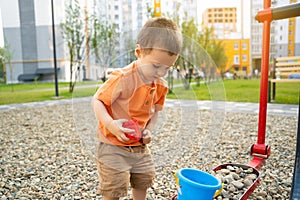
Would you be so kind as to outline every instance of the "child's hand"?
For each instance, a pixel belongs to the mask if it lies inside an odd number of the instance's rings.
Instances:
[[[151,136],[152,138],[151,133],[152,132],[148,129],[144,129],[142,133],[142,140],[143,144],[147,144],[151,142]]]
[[[125,128],[121,125],[125,122],[129,120],[123,119],[119,119],[117,120],[112,120],[107,127],[108,130],[117,137],[118,140],[124,143],[128,141],[130,139],[126,137],[125,133],[130,133],[135,131],[133,129]]]
[[[134,132],[129,133],[125,133],[126,137],[130,139],[131,140],[127,142],[127,144],[136,143],[134,142],[139,142],[141,140],[142,136],[142,134],[137,120],[134,119],[130,119],[132,120],[129,120],[125,122],[124,122],[122,126],[126,128],[128,128],[134,130]]]

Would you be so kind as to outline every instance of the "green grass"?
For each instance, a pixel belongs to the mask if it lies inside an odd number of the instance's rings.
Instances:
[[[187,90],[182,86],[173,88],[172,93],[167,94],[167,98],[174,99],[181,99],[206,100],[222,100],[237,102],[259,102],[260,90],[260,81],[256,78],[251,80],[227,80],[205,84],[201,83],[200,86],[195,85],[191,85],[191,88]],[[54,83],[33,83],[29,84],[14,84],[12,89],[12,85],[0,84],[0,105],[7,104],[30,102],[50,100],[55,96],[55,92]],[[276,99],[273,103],[294,104],[298,104],[299,100],[299,95],[300,83],[276,83]],[[96,92],[99,82],[79,82],[76,86],[73,94],[68,92],[68,83],[59,83],[59,96],[65,99],[70,98],[91,96]],[[177,79],[174,85],[180,83]],[[81,87],[85,85],[91,85],[88,87]]]
[[[0,84],[0,105],[8,104],[31,102],[49,100],[53,100],[55,97],[55,87],[54,83],[28,83],[24,84],[18,84],[10,85]],[[59,83],[59,87],[58,90],[59,94],[59,98],[66,99],[77,97],[81,97],[90,96],[94,94],[96,90],[95,84],[99,84],[96,82],[81,82],[76,84],[75,89],[73,93],[70,93],[68,88],[70,83]],[[89,87],[81,88],[79,87],[85,85],[92,85]]]
[[[0,84],[0,92],[12,92],[12,89],[15,92],[22,91],[44,89],[49,89],[54,88],[54,83],[25,83],[23,84],[11,84],[13,85]],[[59,83],[59,87],[67,87],[68,85],[68,83]]]
[[[54,89],[55,87],[54,83],[50,82],[35,82],[37,83],[32,83],[14,84],[8,84],[10,85],[4,84],[0,84],[0,92],[12,92],[12,90],[15,91],[32,91],[42,89]],[[76,86],[89,85],[95,84],[99,84],[100,83],[95,81],[93,82],[80,82],[76,83]],[[58,85],[60,88],[63,87],[69,87],[69,83],[67,82],[59,82]]]
[[[32,102],[48,100],[52,100],[55,99],[55,91],[53,90],[43,90],[39,91],[28,91],[10,92],[0,93],[0,105],[3,104],[10,104],[19,103]],[[72,98],[75,97],[80,97],[91,96],[97,91],[93,88],[82,88],[80,89],[75,89],[75,91],[73,94],[68,91],[68,89],[59,89],[59,98],[66,99]]]
[[[260,98],[260,80],[256,79],[250,80],[224,80],[219,82],[206,84],[200,84],[200,86],[192,85],[188,91],[182,87],[177,88],[173,88],[172,93],[168,94],[167,98],[176,99],[176,98],[181,99],[206,100],[223,100],[237,102],[251,102],[258,103]],[[286,104],[298,104],[299,100],[300,83],[276,83],[276,97],[273,103]]]

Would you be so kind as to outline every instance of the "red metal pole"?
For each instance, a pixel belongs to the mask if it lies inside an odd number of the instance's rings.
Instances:
[[[264,9],[261,11],[259,11],[255,18],[259,21],[263,23],[262,53],[261,70],[260,93],[259,115],[258,126],[258,134],[257,143],[251,146],[251,154],[255,157],[250,161],[249,165],[258,169],[264,164],[264,160],[270,156],[270,146],[265,144],[266,121],[267,113],[268,89],[268,80],[269,64],[270,42],[270,25],[272,20],[283,19],[298,16],[300,16],[299,7],[300,9],[300,4],[287,5],[280,7],[275,8],[271,8],[271,0],[264,0]]]
[[[270,24],[272,20],[272,11],[270,7],[272,2],[269,0],[264,0],[264,11],[259,13],[256,18],[261,22],[263,22],[263,27],[262,50],[261,70],[260,91],[260,100],[259,109],[258,132],[257,144],[252,145],[251,150],[251,154],[255,157],[249,164],[254,167],[260,168],[264,163],[264,159],[260,159],[256,157],[266,158],[270,155],[270,147],[265,145],[266,125],[267,110],[268,92],[268,81],[269,63],[270,41]]]
[[[260,89],[260,103],[259,112],[258,133],[258,138],[257,143],[260,144],[264,144],[265,142],[266,119],[267,108],[268,88],[268,80],[269,64],[269,60],[270,40],[270,21],[264,21],[263,28],[263,33],[262,58],[261,62],[262,66],[261,72]]]

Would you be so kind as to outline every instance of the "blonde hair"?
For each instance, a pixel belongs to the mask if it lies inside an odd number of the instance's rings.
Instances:
[[[140,46],[144,54],[149,54],[153,48],[155,49],[159,49],[165,51],[166,51],[171,55],[178,55],[180,52],[182,45],[182,39],[181,34],[178,27],[172,20],[162,17],[157,17],[159,18],[153,18],[147,21],[141,30],[138,36],[137,42]]]

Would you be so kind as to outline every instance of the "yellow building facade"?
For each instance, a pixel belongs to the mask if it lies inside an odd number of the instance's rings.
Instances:
[[[227,62],[226,66],[225,71],[228,71],[232,73],[236,73],[238,77],[246,77],[251,75],[250,58],[250,40],[248,39],[222,39],[224,40],[220,40],[224,46],[225,51],[227,58]]]
[[[161,17],[162,13],[161,12],[161,0],[154,0],[154,16],[157,17]]]
[[[226,7],[222,8],[207,8],[203,14],[203,26],[208,28],[213,27],[214,29],[214,35],[217,41],[222,41],[223,45],[224,45],[225,51],[227,58],[227,62],[224,72],[230,71],[232,73],[236,73],[237,76],[242,77],[247,77],[251,75],[250,56],[250,39],[244,39],[241,35],[237,33],[236,25],[237,21],[237,16],[236,11],[238,10],[234,7]]]
[[[293,18],[289,18],[288,21],[289,25],[288,23],[288,56],[295,56],[295,39],[296,23],[296,19],[295,17]],[[294,0],[290,0],[290,3],[295,3],[298,1]]]

